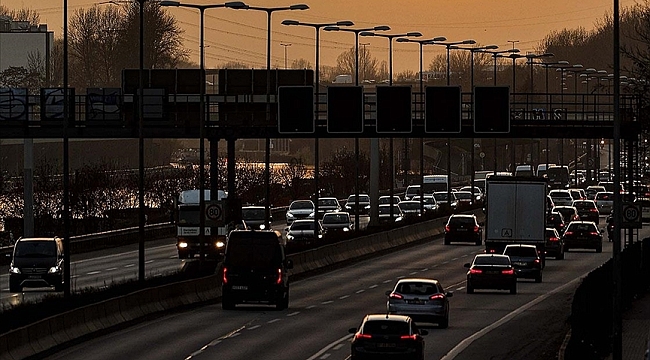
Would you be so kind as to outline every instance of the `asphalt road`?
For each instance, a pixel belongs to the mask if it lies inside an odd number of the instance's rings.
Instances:
[[[169,314],[71,347],[47,359],[109,359],[120,358],[143,359],[346,359],[349,355],[349,328],[357,326],[366,313],[385,313],[385,293],[400,278],[413,276],[439,279],[445,287],[455,293],[451,300],[450,324],[448,329],[431,328],[426,338],[426,358],[447,360],[524,358],[533,360],[554,359],[568,329],[566,324],[572,295],[581,278],[611,257],[611,245],[605,237],[603,254],[592,251],[570,251],[564,260],[548,259],[542,284],[520,279],[517,294],[513,296],[506,291],[479,291],[471,295],[465,293],[465,269],[462,265],[484,250],[482,246],[457,244],[444,246],[441,239],[373,259],[353,264],[344,268],[292,283],[290,308],[280,312],[264,306],[241,306],[235,311],[223,311],[219,304]],[[650,231],[644,227],[639,238],[647,236]]]

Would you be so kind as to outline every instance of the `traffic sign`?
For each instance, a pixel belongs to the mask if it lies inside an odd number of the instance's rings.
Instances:
[[[207,204],[205,208],[205,226],[224,226],[224,212],[223,205],[221,201],[212,201]]]
[[[641,210],[638,204],[636,204],[629,202],[624,202],[622,205],[622,224],[621,224],[623,228],[642,228],[641,215]]]

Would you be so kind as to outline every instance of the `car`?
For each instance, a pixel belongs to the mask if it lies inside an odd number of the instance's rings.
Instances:
[[[424,195],[423,202],[425,214],[434,214],[438,212],[439,208],[434,196],[432,195]],[[417,195],[412,198],[413,201],[421,202],[420,201],[421,198],[420,195]]]
[[[314,203],[310,200],[294,200],[290,205],[286,213],[286,224],[291,225],[295,220],[300,219],[313,219],[315,215],[314,213],[315,209]]]
[[[557,206],[551,210],[553,211],[551,212],[557,212],[561,214],[565,223],[570,223],[568,222],[580,220],[580,216],[578,215],[578,211],[575,207],[571,206]]]
[[[476,186],[473,187],[473,191],[471,186],[464,186],[459,189],[459,191],[467,191],[474,194],[475,197],[474,200],[475,203],[482,203],[484,199],[484,194],[480,187]]]
[[[460,211],[464,211],[469,209],[472,207],[473,197],[472,193],[468,191],[458,191],[453,194],[456,196],[457,200],[457,210]]]
[[[556,207],[559,206],[570,206],[574,200],[571,194],[568,190],[558,189],[554,189],[549,192],[549,195],[552,199]]]
[[[447,328],[449,323],[449,298],[453,296],[453,292],[446,292],[438,280],[425,278],[403,278],[398,280],[393,289],[386,292],[388,298],[387,303],[387,310],[388,314],[406,315],[410,316],[415,322],[420,322],[436,323],[441,328]]]
[[[521,165],[517,165],[515,169],[515,173],[514,176],[524,176],[531,177],[535,176],[533,169],[533,166],[529,164],[523,164]]]
[[[591,200],[579,200],[573,202],[572,206],[575,207],[581,220],[594,221],[598,226],[599,222],[600,214],[597,207],[595,201]]]
[[[242,219],[245,223],[247,227],[251,229],[262,230],[266,228],[265,221],[266,210],[264,206],[246,206],[242,208]],[[270,215],[270,220],[272,223],[272,216]]]
[[[222,267],[220,269],[222,284],[222,309],[227,310],[234,310],[237,304],[244,304],[248,303],[273,305],[278,310],[286,309],[289,305],[289,281],[288,270],[293,269],[293,261],[286,257],[284,245],[281,234],[277,231],[265,230],[234,230],[229,233]]]
[[[398,204],[398,206],[402,212],[404,219],[416,219],[421,217],[421,211],[420,202],[411,200],[409,201],[403,201]]]
[[[345,206],[345,211],[353,215],[369,215],[371,207],[369,195],[365,194],[359,194],[358,200],[356,195],[350,195],[347,200]]]
[[[338,201],[335,197],[322,197],[318,199],[318,213],[317,215],[319,219],[322,219],[323,215],[330,212],[338,212],[343,210]]]
[[[546,258],[551,256],[557,259],[564,259],[564,241],[560,234],[556,229],[548,226],[545,230],[545,236],[546,240],[545,244]]]
[[[14,293],[21,292],[24,287],[54,287],[54,291],[64,291],[64,283],[63,270],[64,266],[63,241],[60,237],[21,237],[16,242],[13,249],[11,262],[9,268],[9,292]]]
[[[403,220],[404,216],[400,208],[397,204],[393,204],[393,218],[391,222],[391,209],[390,204],[382,204],[378,206],[378,219],[380,223],[391,223],[398,222]]]
[[[378,200],[378,203],[381,204],[389,204],[390,202],[390,196],[380,196]],[[395,195],[393,197],[393,204],[399,204],[401,201],[400,197]]]
[[[601,192],[597,193],[594,199],[598,209],[599,213],[604,215],[608,214],[612,211],[614,199],[614,193],[608,191],[606,192]]]
[[[569,251],[570,249],[583,248],[595,249],[597,253],[602,253],[602,233],[594,222],[590,221],[573,221],[567,226],[565,231],[562,236],[564,241],[565,251]]]
[[[515,271],[511,263],[509,256],[500,254],[477,254],[471,263],[464,264],[464,268],[468,268],[467,275],[467,283],[466,288],[467,294],[473,294],[476,289],[486,289],[509,290],[511,294],[517,294],[517,279]]]
[[[548,195],[546,197],[546,207],[548,212],[552,212],[550,211],[556,206],[552,198]]]
[[[338,233],[345,233],[354,230],[354,225],[348,212],[329,212],[324,215],[321,224],[324,230],[330,235]]]
[[[608,192],[614,192],[615,190],[615,183],[611,181],[599,181],[597,185],[599,186],[603,186],[606,190]],[[624,190],[622,184],[620,190],[622,191]]]
[[[533,279],[538,283],[542,282],[543,263],[540,257],[536,246],[525,244],[507,244],[502,254],[509,256],[513,267],[514,267],[517,278],[528,278]]]
[[[455,211],[458,205],[457,200],[457,199],[454,192],[451,192],[451,202],[448,201],[448,193],[445,191],[437,191],[439,192],[434,192],[433,195],[440,208],[444,208],[449,209],[449,207],[451,211]]]
[[[559,234],[562,234],[565,228],[566,224],[563,217],[559,212],[555,212],[551,211],[547,216],[546,223],[546,227],[551,227],[555,229]]]
[[[316,222],[311,219],[303,219],[299,220],[295,220],[291,225],[285,229],[287,242],[287,248],[293,250],[297,250],[316,246],[323,243],[323,238],[326,232],[323,228],[321,222]],[[314,231],[315,227],[317,231]]]
[[[604,186],[600,186],[592,185],[593,186],[588,186],[586,190],[585,188],[585,193],[587,197],[587,199],[594,200],[595,200],[595,197],[598,192],[605,192],[607,191]]]
[[[444,230],[445,231],[444,244],[448,246],[452,242],[472,242],[478,245],[482,245],[482,227],[478,224],[476,216],[472,214],[454,214],[449,217]]]
[[[567,190],[571,193],[571,195],[574,200],[574,201],[587,199],[586,198],[586,194],[584,190],[582,189],[571,188]]]
[[[408,316],[387,314],[368,314],[363,319],[358,328],[350,328],[349,333],[354,334],[351,341],[351,351],[350,360],[371,359],[388,356],[397,359],[415,359],[419,360],[424,359],[425,342],[423,336],[428,335],[428,331],[423,329],[419,329],[415,322]]]
[[[420,195],[420,185],[409,185],[406,190],[404,196],[404,200],[411,200],[414,196],[419,195]]]

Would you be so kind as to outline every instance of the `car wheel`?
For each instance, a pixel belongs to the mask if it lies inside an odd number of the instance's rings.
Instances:
[[[288,290],[287,292],[283,293],[277,300],[275,305],[275,309],[279,311],[284,310],[288,308],[289,296]]]
[[[473,294],[474,292],[474,290],[473,285],[472,287],[469,283],[467,286],[467,294]]]
[[[60,283],[55,284],[55,290],[56,292],[60,292],[64,291],[64,285],[62,279]]]
[[[18,283],[14,281],[10,281],[10,287],[9,291],[12,293],[17,293],[21,292],[22,288]]]
[[[236,305],[234,301],[229,297],[225,296],[222,296],[222,309],[225,310],[234,310]]]
[[[602,245],[596,248],[596,253],[602,253]]]
[[[541,283],[542,281],[542,274],[541,272],[538,274],[539,275],[535,277],[535,282],[537,283]]]
[[[448,314],[441,320],[440,320],[439,324],[439,328],[444,329],[448,328],[449,320],[449,316]]]
[[[514,285],[510,288],[510,294],[515,294],[517,293],[517,289],[516,284]]]

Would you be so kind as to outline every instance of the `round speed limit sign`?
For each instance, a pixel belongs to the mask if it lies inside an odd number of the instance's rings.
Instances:
[[[210,204],[205,208],[206,214],[206,218],[210,220],[216,221],[221,220],[223,214],[221,205],[217,204]]]
[[[639,220],[640,213],[637,207],[633,205],[627,205],[623,210],[623,216],[625,221],[628,222],[635,222]]]

